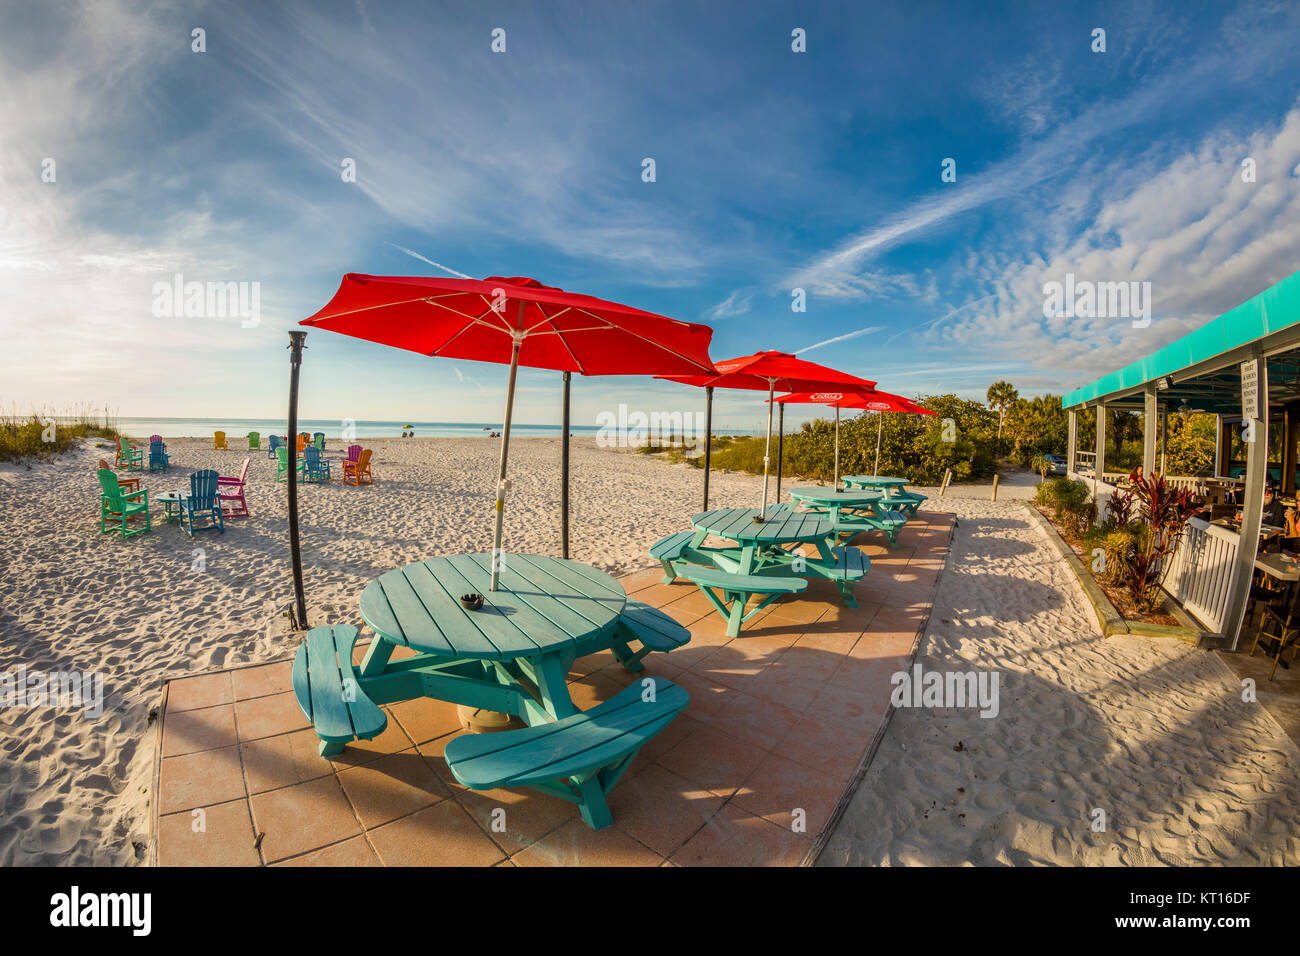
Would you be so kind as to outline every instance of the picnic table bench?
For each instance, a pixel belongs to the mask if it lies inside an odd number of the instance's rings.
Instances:
[[[886,476],[864,475],[853,475],[840,478],[846,486],[854,488],[879,489],[882,493],[882,505],[886,508],[903,512],[909,517],[914,518],[920,504],[927,500],[927,496],[905,489],[909,479]]]
[[[728,623],[727,635],[737,637],[743,622],[784,594],[799,593],[807,588],[807,578],[818,577],[834,581],[847,607],[857,607],[852,586],[869,571],[869,559],[855,548],[837,548],[835,525],[825,513],[797,512],[782,504],[768,507],[762,522],[754,521],[760,512],[754,509],[718,509],[697,514],[691,519],[695,531],[676,533],[658,541],[650,552],[665,568],[664,584],[680,576],[695,583]],[[712,535],[729,542],[725,547],[706,546],[704,542]],[[749,599],[756,595],[762,596],[759,605],[746,612]],[[812,554],[799,554],[795,549],[801,545]]]
[[[475,554],[433,558],[387,572],[367,585],[360,602],[362,618],[376,633],[360,666],[351,663],[357,628],[345,624],[314,628],[300,647],[292,667],[295,697],[319,736],[321,756],[337,755],[351,739],[371,739],[387,727],[383,705],[425,696],[517,716],[529,726],[516,730],[457,738],[448,744],[445,757],[453,773],[467,787],[528,786],[578,803],[584,820],[597,829],[611,822],[606,796],[638,750],[687,706],[687,692],[663,679],[646,677],[612,699],[585,712],[577,710],[567,688],[567,675],[575,657],[610,648],[629,671],[642,670],[641,659],[650,651],[669,651],[689,642],[690,632],[661,612],[639,602],[628,602],[623,587],[608,574],[577,562],[530,554],[505,555],[497,592],[490,591],[491,555]],[[459,597],[474,592],[484,597],[480,609],[467,609]],[[416,654],[393,661],[396,647],[409,647]]]
[[[790,493],[793,500],[811,509],[825,511],[833,523],[835,532],[846,536],[848,541],[863,531],[877,530],[883,533],[891,547],[897,548],[897,534],[906,522],[906,515],[886,506],[881,491],[874,489],[859,490],[821,486],[793,488]]]

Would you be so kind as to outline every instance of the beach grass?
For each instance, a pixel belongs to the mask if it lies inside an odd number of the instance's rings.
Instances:
[[[101,413],[87,405],[75,407],[60,413],[39,409],[24,415],[13,412],[0,417],[0,461],[16,461],[22,463],[63,453],[69,449],[80,439],[102,439],[114,441],[119,437],[115,417],[106,407]]]

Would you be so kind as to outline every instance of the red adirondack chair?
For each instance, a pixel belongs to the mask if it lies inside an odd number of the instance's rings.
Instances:
[[[219,477],[217,481],[222,513],[223,517],[245,517],[250,515],[245,497],[245,490],[246,478],[251,459],[246,458],[238,478],[226,477]]]

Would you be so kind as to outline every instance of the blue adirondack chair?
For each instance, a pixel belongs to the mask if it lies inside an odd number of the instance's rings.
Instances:
[[[270,435],[268,443],[268,457],[274,459],[276,456],[276,451],[281,443],[281,438],[277,435]]]
[[[303,479],[308,482],[328,482],[331,478],[329,461],[322,459],[320,449],[313,445],[307,445],[303,451]]]
[[[150,442],[149,461],[148,470],[151,472],[158,471],[167,472],[169,468],[169,456],[165,449],[165,444],[160,440],[155,440]]]
[[[216,530],[224,534],[224,522],[220,504],[218,474],[215,470],[200,470],[191,475],[191,494],[180,501],[181,525],[192,538],[196,530]]]

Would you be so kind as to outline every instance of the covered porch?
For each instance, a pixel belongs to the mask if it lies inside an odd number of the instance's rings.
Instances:
[[[1210,632],[1203,644],[1233,650],[1254,637],[1243,629],[1261,549],[1277,550],[1286,532],[1262,523],[1266,480],[1274,484],[1285,506],[1295,506],[1300,435],[1300,274],[1296,273],[1164,348],[1064,396],[1069,419],[1067,458],[1069,475],[1092,485],[1100,521],[1111,497],[1134,467],[1166,475],[1171,484],[1190,488],[1203,508],[1201,517],[1190,520],[1165,581],[1165,590]],[[1201,444],[1199,450],[1170,452],[1170,435],[1185,439],[1195,415]],[[1169,473],[1173,458],[1192,463],[1182,475]],[[1141,439],[1125,448],[1123,431]],[[1108,429],[1122,432],[1108,440]],[[1208,445],[1212,418],[1212,450]]]

